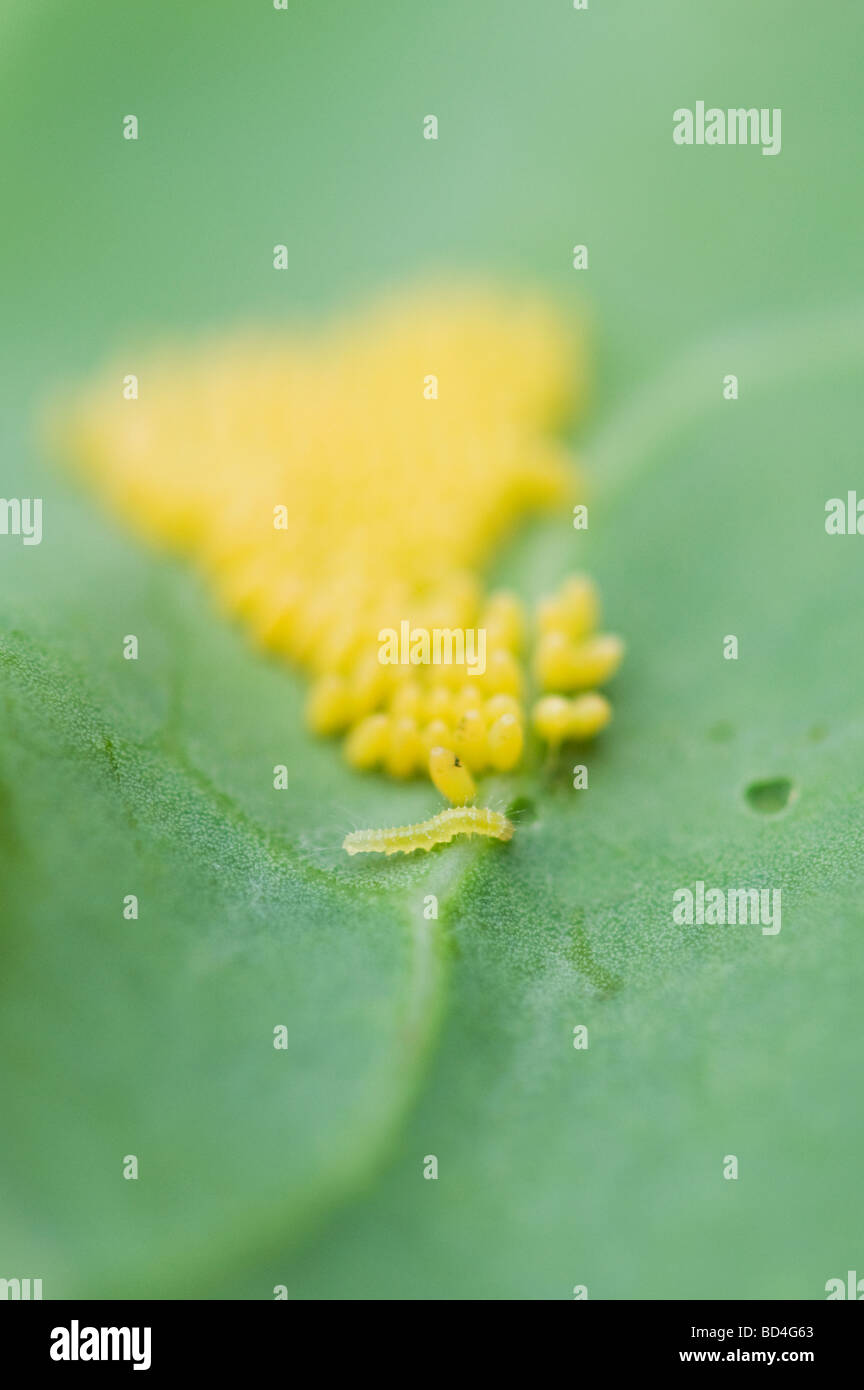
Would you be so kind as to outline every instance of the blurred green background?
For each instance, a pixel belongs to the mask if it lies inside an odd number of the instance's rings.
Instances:
[[[271,5],[270,0],[37,6],[6,0],[0,19],[0,103],[6,212],[0,227],[3,495],[45,498],[42,546],[0,538],[0,866],[4,890],[0,1277],[43,1278],[45,1297],[102,1296],[299,1298],[568,1298],[583,1283],[591,1298],[824,1297],[825,1281],[861,1264],[861,774],[864,743],[860,539],[826,537],[823,504],[859,484],[864,351],[860,248],[860,15],[855,3],[643,1],[511,3]],[[593,321],[594,403],[577,436],[597,505],[591,532],[577,540],[564,517],[534,528],[500,557],[495,573],[533,596],[570,567],[588,565],[631,652],[616,693],[616,725],[592,760],[589,794],[571,792],[566,765],[525,775],[517,788],[533,808],[511,847],[463,845],[419,863],[346,865],[338,847],[346,827],[409,820],[433,809],[428,790],[359,779],[301,730],[299,682],[249,650],[184,567],[149,553],[69,481],[38,439],[43,400],[117,353],[131,364],[164,335],[350,308],[379,288],[435,271],[541,286],[568,317],[588,307]],[[671,893],[695,882],[783,888],[783,930],[674,928]],[[673,145],[672,111],[706,104],[782,108],[783,153]],[[745,788],[766,775],[792,778],[799,798],[778,817],[754,813]],[[124,633],[140,634],[142,660],[119,659]],[[272,791],[273,763],[290,765],[290,793]],[[740,400],[721,400],[725,373],[740,373]],[[440,895],[440,923],[422,920],[425,893]],[[273,273],[272,246],[288,245],[290,271]],[[589,245],[589,270],[571,269],[573,243]],[[740,660],[722,661],[724,634],[739,635]],[[140,920],[122,920],[122,898],[139,894]],[[127,112],[140,118],[138,143],[120,138]],[[722,1180],[723,1155],[739,1156],[740,1180]],[[439,116],[439,141],[421,139],[425,114]],[[139,1181],[122,1180],[125,1154],[139,1156]],[[439,1181],[422,1180],[424,1155],[439,1157]],[[570,1044],[577,1023],[589,1026],[587,1053]],[[289,1028],[288,1051],[271,1048],[275,1024]]]

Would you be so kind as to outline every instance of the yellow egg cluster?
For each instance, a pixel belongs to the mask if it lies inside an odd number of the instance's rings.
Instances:
[[[310,724],[320,733],[335,733],[351,725],[344,749],[350,765],[362,770],[380,770],[399,779],[426,772],[443,795],[454,804],[465,804],[476,795],[475,777],[487,771],[508,772],[521,763],[524,747],[526,677],[521,659],[526,623],[523,606],[516,596],[504,591],[492,594],[477,617],[478,625],[486,631],[490,654],[485,675],[465,680],[464,667],[416,667],[411,675],[379,676],[382,707],[353,722],[357,690],[326,676],[312,688],[309,704]],[[584,741],[596,737],[611,720],[612,708],[606,696],[585,687],[605,684],[615,673],[623,657],[623,642],[615,635],[595,632],[600,609],[595,587],[585,575],[569,576],[556,594],[537,604],[532,668],[536,685],[543,691],[556,686],[561,693],[540,695],[531,708],[531,722],[538,737],[554,748],[567,741]],[[581,692],[573,699],[562,693],[575,689]]]
[[[618,670],[624,655],[624,645],[620,637],[610,633],[598,633],[599,602],[595,586],[586,575],[574,575],[567,578],[556,593],[540,601],[537,607],[537,635],[532,666],[535,683],[544,692],[558,692],[541,696],[532,707],[532,725],[537,735],[554,748],[568,740],[585,740],[595,737],[611,721],[612,711],[608,700],[594,688],[607,683]],[[567,698],[567,692],[581,692],[574,698]]]
[[[508,772],[520,762],[524,741],[523,674],[517,654],[501,646],[488,653],[485,673],[474,677],[467,675],[463,665],[413,667],[406,676],[400,668],[384,667],[390,682],[382,710],[367,714],[352,726],[345,743],[346,758],[353,766],[366,770],[379,768],[396,778],[426,771],[449,799],[462,802],[474,794],[473,777],[489,770]],[[446,785],[464,787],[466,795],[452,795],[446,790],[444,764],[432,754],[448,752],[457,760],[457,779]],[[317,717],[319,684],[310,694],[311,725],[323,731]],[[515,612],[519,605],[511,595],[494,595],[495,606],[507,603]],[[482,613],[477,623],[481,628],[485,619]],[[350,701],[354,692],[345,692]]]
[[[474,776],[514,769],[524,753],[526,617],[519,599],[506,591],[485,594],[477,577],[492,550],[528,512],[562,503],[573,489],[572,463],[553,435],[580,397],[585,374],[579,348],[542,303],[486,292],[433,290],[388,298],[372,311],[322,329],[250,333],[188,349],[178,345],[142,363],[123,363],[72,402],[63,419],[63,442],[110,503],[149,537],[195,558],[228,612],[245,623],[259,644],[309,674],[308,723],[319,734],[343,736],[347,762],[397,778],[427,774],[449,800],[463,804],[474,796]],[[541,691],[587,691],[608,679],[621,657],[619,639],[596,634],[596,595],[586,580],[574,579],[540,606],[533,670]],[[406,621],[412,628],[486,631],[485,670],[473,674],[469,665],[381,664],[379,634]],[[575,701],[569,724],[542,701],[534,709],[535,729],[552,742],[601,727],[596,708]],[[134,367],[138,395],[122,389]]]
[[[567,741],[582,741],[595,737],[611,721],[612,711],[609,701],[600,692],[591,692],[574,699],[568,699],[559,695],[548,695],[538,699],[532,710],[532,724],[537,734],[553,748]]]

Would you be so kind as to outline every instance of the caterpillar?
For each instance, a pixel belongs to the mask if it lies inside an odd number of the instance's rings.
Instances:
[[[482,835],[506,841],[512,837],[514,827],[504,814],[487,807],[471,807],[460,806],[448,808],[422,822],[400,827],[360,830],[349,833],[344,839],[343,848],[351,855],[368,852],[391,854],[400,852],[409,853],[418,849],[429,850],[436,844],[447,843],[459,835]]]

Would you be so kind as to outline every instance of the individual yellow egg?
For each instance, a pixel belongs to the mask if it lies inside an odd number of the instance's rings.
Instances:
[[[324,735],[340,732],[348,726],[351,716],[351,703],[348,689],[344,681],[337,676],[327,675],[319,678],[311,687],[306,704],[306,716],[309,727],[315,732]]]
[[[576,574],[567,578],[560,588],[558,597],[564,620],[566,632],[571,639],[579,640],[593,632],[599,619],[599,601],[595,585],[586,575]]]
[[[565,605],[558,595],[541,597],[535,607],[535,623],[540,634],[552,632],[562,633],[566,635],[567,621]]]
[[[352,719],[355,721],[377,709],[384,700],[388,687],[387,669],[380,664],[375,656],[367,655],[358,662],[347,681]]]
[[[419,716],[424,702],[422,689],[418,682],[410,678],[406,678],[395,686],[389,700],[389,709],[395,717],[410,716],[416,720]]]
[[[532,724],[539,737],[551,745],[556,746],[561,743],[569,736],[570,726],[570,703],[565,697],[557,695],[545,695],[535,702],[532,711]]]
[[[476,786],[470,772],[450,748],[435,746],[429,752],[428,766],[430,776],[436,788],[453,804],[460,805],[472,799],[476,794]]]
[[[520,700],[515,696],[501,693],[490,697],[484,704],[483,713],[488,727],[505,714],[512,714],[520,723],[524,723],[524,708]]]
[[[350,765],[361,770],[368,770],[381,764],[385,756],[388,744],[390,720],[389,716],[380,713],[368,716],[355,725],[350,731],[345,742],[345,757]]]
[[[488,758],[487,731],[485,721],[478,710],[469,710],[462,717],[456,726],[453,736],[453,747],[458,758],[474,773],[481,773],[486,765]]]
[[[266,649],[292,656],[297,649],[298,636],[302,614],[309,600],[302,590],[293,599],[283,597],[282,584],[272,583],[257,588],[247,596],[244,615],[256,640]]]
[[[423,726],[420,732],[424,759],[424,764],[432,748],[437,746],[452,747],[453,743],[453,732],[451,726],[445,721],[439,718],[431,720]]]
[[[426,694],[424,702],[424,708],[427,719],[441,719],[447,722],[456,722],[453,718],[453,705],[454,697],[453,692],[444,685],[437,684],[430,687]]]
[[[336,624],[322,636],[314,656],[313,667],[317,672],[351,673],[359,654],[359,639],[355,628],[349,623]]]
[[[453,717],[456,722],[469,710],[481,710],[483,705],[483,696],[479,686],[475,684],[466,684],[453,696],[451,708]]]
[[[414,772],[421,761],[422,747],[416,721],[407,716],[390,719],[384,761],[384,767],[388,774],[397,778],[407,778]]]
[[[504,713],[492,724],[488,731],[488,756],[491,767],[496,770],[504,772],[512,770],[520,761],[524,744],[524,737],[521,723],[513,713]]]
[[[545,691],[558,691],[570,689],[573,649],[567,635],[561,630],[549,630],[542,634],[536,645],[533,661],[533,673],[538,686]]]
[[[585,689],[605,684],[618,670],[624,655],[624,643],[616,634],[598,634],[578,645],[571,655],[569,680],[559,688],[566,689]]]
[[[595,737],[608,725],[612,717],[612,708],[610,702],[600,692],[591,692],[580,696],[569,702],[570,710],[569,738],[585,740]]]
[[[489,595],[479,621],[479,627],[487,632],[487,647],[494,648],[504,647],[515,654],[519,653],[523,645],[525,621],[524,607],[520,599],[513,592],[501,590]]]
[[[520,664],[510,651],[498,650],[488,654],[485,673],[479,678],[485,692],[490,695],[497,694],[508,694],[518,697],[522,694],[523,678]]]

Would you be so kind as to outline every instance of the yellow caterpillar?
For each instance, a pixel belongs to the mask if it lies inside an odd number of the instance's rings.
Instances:
[[[449,842],[459,835],[481,835],[506,841],[512,837],[514,827],[504,814],[490,808],[464,807],[449,807],[423,822],[405,826],[354,831],[345,836],[342,847],[351,855],[368,852],[390,854],[402,852],[409,853],[417,849],[429,850],[435,845]]]

